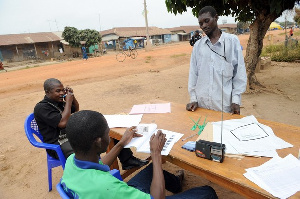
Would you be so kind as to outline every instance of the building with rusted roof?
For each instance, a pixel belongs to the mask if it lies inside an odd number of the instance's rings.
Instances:
[[[180,27],[166,28],[172,33],[171,40],[174,41],[188,41],[192,36],[196,30],[199,30],[203,35],[203,32],[199,26],[200,25],[195,25],[197,26],[178,26]],[[235,34],[237,33],[237,24],[219,24],[218,27],[223,31],[228,33]]]
[[[0,35],[0,54],[2,55],[2,59],[9,62],[12,61],[21,61],[29,59],[50,59],[50,57],[54,57],[55,52],[59,52],[59,48],[63,48],[61,42],[62,38],[51,32],[45,32],[43,33],[32,33],[16,34]]]
[[[220,29],[225,32],[233,34],[237,34],[237,24],[220,24],[218,25],[219,29]]]
[[[107,30],[99,32],[102,36],[102,42],[104,42],[106,48],[111,49],[119,49],[123,48],[125,39],[126,40],[136,40],[137,42],[137,47],[139,47],[143,48],[144,46],[144,42],[146,39],[146,28],[144,27],[116,27],[118,28],[114,28]],[[169,30],[156,27],[149,27],[148,29],[150,41],[153,45],[163,43],[167,43],[171,41],[171,33]]]
[[[199,26],[199,25],[195,26],[182,26],[170,28],[166,28],[172,33],[171,40],[174,41],[189,41],[191,37],[196,30],[199,30],[201,33],[202,31]]]

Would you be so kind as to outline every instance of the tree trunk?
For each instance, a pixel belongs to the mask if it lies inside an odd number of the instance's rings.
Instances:
[[[266,16],[262,13],[257,16],[257,17],[250,26],[250,35],[247,46],[246,53],[245,62],[247,73],[248,80],[247,85],[247,89],[249,92],[249,89],[254,89],[254,85],[261,85],[258,81],[255,76],[255,72],[256,66],[258,62],[259,57],[262,51],[263,45],[263,40],[266,33],[269,28],[270,24],[277,18],[273,15],[270,15],[270,14]]]

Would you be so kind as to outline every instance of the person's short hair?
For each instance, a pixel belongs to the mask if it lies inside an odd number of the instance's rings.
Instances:
[[[196,33],[200,33],[200,31],[199,30],[195,30]]]
[[[107,122],[104,116],[100,113],[96,111],[86,110],[82,110],[71,115],[67,123],[66,128],[66,134],[69,141],[75,153],[78,152],[82,152],[85,154],[87,154],[96,138],[101,138],[103,137],[108,126]]]
[[[53,78],[48,78],[50,79],[45,80],[44,85],[44,91],[49,91],[53,88],[55,87],[53,86],[59,84],[60,86],[61,82],[57,79]]]
[[[197,16],[199,16],[205,13],[209,12],[212,17],[215,17],[217,14],[216,9],[211,6],[207,6],[203,7],[199,12],[199,15]]]

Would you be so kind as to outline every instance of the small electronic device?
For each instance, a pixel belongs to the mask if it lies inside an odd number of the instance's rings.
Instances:
[[[225,151],[225,144],[218,143],[214,142],[211,142],[203,140],[198,140],[196,143],[196,148],[195,150],[196,156],[211,160],[222,163],[224,159]]]
[[[203,140],[199,140],[196,142],[195,153],[197,157],[200,157],[211,160],[221,163],[224,161],[225,155],[225,144],[222,144],[222,140],[223,122],[223,70],[222,72],[222,106],[221,125],[221,143],[212,142]]]
[[[195,150],[196,142],[194,141],[190,141],[186,143],[182,146],[182,148],[192,152],[196,151]]]

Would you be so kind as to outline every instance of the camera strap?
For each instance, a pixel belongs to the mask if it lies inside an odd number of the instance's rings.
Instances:
[[[226,62],[227,60],[225,54],[225,40],[224,43],[224,55],[221,55],[215,51],[210,47],[208,43],[206,43],[207,45],[210,49],[212,51],[218,55],[224,58]]]
[[[58,141],[60,145],[61,145],[68,141],[65,131],[65,129],[60,129],[60,132]],[[61,109],[50,102],[47,102],[48,104],[57,109],[60,113],[61,114],[62,114],[62,110]]]

